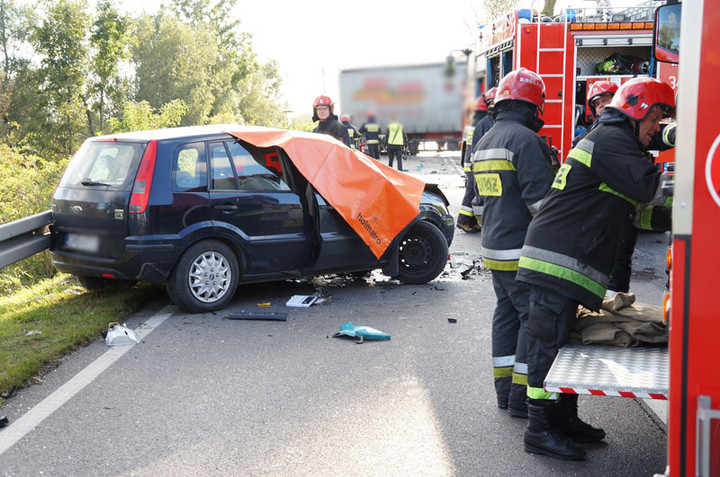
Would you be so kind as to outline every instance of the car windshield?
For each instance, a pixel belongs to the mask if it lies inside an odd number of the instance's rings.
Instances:
[[[72,159],[60,183],[60,187],[83,188],[108,188],[118,190],[130,190],[140,159],[145,148],[145,144],[110,142],[85,142]]]

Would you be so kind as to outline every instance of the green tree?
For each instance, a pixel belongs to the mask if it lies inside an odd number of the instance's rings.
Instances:
[[[201,124],[205,123],[210,114],[215,99],[212,86],[214,66],[217,59],[217,46],[210,31],[194,29],[173,16],[160,13],[154,17],[142,16],[136,24],[136,43],[133,48],[133,60],[135,67],[135,76],[136,102],[146,101],[155,109],[160,109],[165,103],[181,98],[187,103],[188,111],[181,124],[186,125]]]
[[[88,55],[86,36],[90,23],[90,18],[86,11],[86,4],[84,0],[41,0],[46,13],[40,25],[32,32],[31,41],[37,54],[41,55],[39,74],[39,93],[45,121],[33,130],[33,138],[38,144],[42,156],[57,157],[71,154],[88,133],[85,119],[87,109],[85,102]]]
[[[115,133],[155,129],[173,127],[179,125],[183,117],[188,111],[187,105],[181,99],[177,99],[164,104],[157,113],[153,109],[147,101],[142,101],[138,103],[130,102],[126,102],[120,118],[108,118],[108,126],[111,132]]]
[[[128,21],[118,13],[110,0],[101,0],[97,6],[97,16],[93,25],[93,31],[90,37],[90,43],[93,53],[91,64],[94,81],[89,85],[89,94],[92,98],[91,110],[88,111],[89,133],[94,136],[96,129],[93,123],[93,113],[97,115],[97,130],[104,131],[106,116],[115,112],[114,105],[121,104],[126,94],[127,86],[120,75],[119,70],[120,63],[129,57],[127,30],[128,32]]]
[[[286,127],[287,119],[284,110],[286,106],[279,101],[280,90],[280,79],[276,61],[272,61],[255,69],[242,81],[241,86],[242,93],[239,99],[239,109],[242,113],[242,118],[246,124],[273,127]]]

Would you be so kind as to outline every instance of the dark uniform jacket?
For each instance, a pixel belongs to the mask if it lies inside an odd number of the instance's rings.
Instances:
[[[366,143],[371,144],[379,144],[379,139],[380,127],[377,123],[373,122],[367,122],[359,128],[359,132],[365,136]]]
[[[551,167],[552,153],[546,143],[531,129],[526,126],[526,116],[516,112],[502,111],[497,114],[497,121],[477,144],[473,152],[472,168],[480,196],[484,202],[482,243],[483,263],[490,269],[504,271],[516,270],[528,225],[549,189],[555,175]]]
[[[595,311],[600,308],[618,248],[638,202],[649,203],[656,197],[660,174],[644,153],[642,146],[628,121],[618,123],[601,124],[589,133],[570,153],[558,172],[545,201],[529,227],[516,279],[554,290],[581,303],[588,308]]]
[[[342,124],[346,127],[350,141],[351,148],[355,148],[360,136],[358,130],[348,121],[343,121]]]
[[[317,126],[312,132],[326,134],[334,137],[348,146],[351,146],[347,128],[342,123],[338,121],[337,116],[333,115],[330,115],[327,120],[319,122]]]

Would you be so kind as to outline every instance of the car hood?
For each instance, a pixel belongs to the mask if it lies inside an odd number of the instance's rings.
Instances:
[[[375,256],[380,258],[392,241],[419,213],[419,207],[425,183],[420,180],[385,165],[357,150],[351,149],[330,136],[308,132],[259,128],[225,131],[234,137],[259,147],[281,147],[300,172],[335,209],[371,249]]]

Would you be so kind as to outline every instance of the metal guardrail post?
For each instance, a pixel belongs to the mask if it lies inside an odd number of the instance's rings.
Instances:
[[[700,477],[711,477],[711,471],[717,472],[719,469],[711,469],[711,459],[713,448],[712,436],[711,434],[712,420],[716,419],[720,420],[720,410],[713,410],[711,406],[711,398],[708,396],[698,396],[696,431],[696,475]],[[720,443],[715,442],[717,447]],[[716,446],[715,451],[718,451]]]
[[[53,223],[52,212],[49,210],[44,212],[8,223],[0,225],[0,269],[29,257],[50,247],[51,243],[51,238],[47,226]]]

